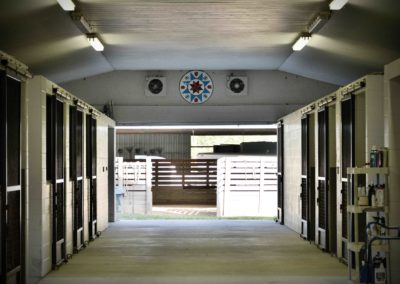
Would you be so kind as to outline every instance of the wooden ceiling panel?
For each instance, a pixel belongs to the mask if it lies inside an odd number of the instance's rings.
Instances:
[[[28,65],[34,74],[42,74],[58,82],[63,82],[114,70],[182,70],[199,68],[209,70],[280,70],[335,84],[345,84],[369,72],[382,71],[384,65],[400,57],[400,38],[397,31],[400,24],[400,1],[386,0],[350,0],[342,10],[336,11],[322,29],[312,36],[308,46],[300,52],[293,52],[291,46],[317,13],[328,8],[329,0],[137,0],[74,0],[85,17],[97,31],[105,45],[105,50],[102,54],[91,49],[84,34],[75,26],[69,14],[61,9],[56,0],[0,0],[0,49],[14,56]]]
[[[81,2],[82,9],[90,24],[101,32],[107,33],[136,32],[183,33],[190,36],[194,33],[206,35],[210,38],[221,36],[221,33],[230,33],[234,31],[238,33],[261,32],[297,32],[305,28],[312,16],[327,7],[326,1],[299,0],[295,1],[285,0],[255,0],[239,1],[235,0],[213,1],[148,1],[144,0],[134,1],[119,1],[115,0],[105,1],[90,1],[86,0]]]

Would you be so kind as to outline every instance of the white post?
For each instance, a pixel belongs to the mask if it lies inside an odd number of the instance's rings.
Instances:
[[[217,162],[217,187],[216,191],[217,197],[217,217],[222,217],[223,215],[224,201],[224,191],[225,181],[224,183],[225,175],[225,170],[226,158],[219,158]]]
[[[123,162],[123,158],[119,157],[116,158],[116,163],[117,177],[116,186],[123,186],[123,177],[124,173]]]
[[[226,205],[228,205],[230,201],[229,198],[230,194],[231,176],[231,158],[226,158],[225,163],[225,178],[224,195],[224,199],[222,211],[223,216],[226,216],[229,212],[230,207]]]
[[[261,217],[263,215],[262,212],[263,214],[262,210],[264,205],[264,184],[265,174],[264,176],[265,170],[265,160],[262,158],[260,158],[260,174],[259,193],[259,208],[258,213]]]
[[[146,211],[145,209],[146,214],[149,214],[152,210],[152,163],[151,158],[147,157],[146,160],[146,184],[145,182],[146,190]]]

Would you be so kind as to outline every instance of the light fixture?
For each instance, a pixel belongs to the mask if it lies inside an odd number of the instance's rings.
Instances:
[[[198,130],[205,129],[203,130],[216,129],[222,130],[235,129],[276,129],[278,125],[274,124],[255,124],[251,125],[241,124],[234,124],[232,125],[151,125],[145,126],[147,125],[116,126],[117,131],[118,130],[164,130]]]
[[[93,34],[89,34],[88,33],[87,38],[89,42],[96,51],[102,51],[104,50],[104,46],[103,45],[97,36],[98,35]]]
[[[315,33],[319,31],[322,27],[329,19],[331,15],[331,12],[330,11],[326,12],[322,12],[317,15],[312,21],[306,30],[310,33]]]
[[[343,8],[343,6],[345,6],[348,1],[349,0],[334,0],[330,2],[329,6],[330,10],[339,10]]]
[[[81,12],[71,12],[70,14],[72,19],[78,28],[80,30],[84,33],[86,34],[89,33],[94,33],[93,29],[92,28],[85,18],[83,16]]]
[[[307,106],[301,110],[301,114],[303,114],[303,115],[308,113],[314,110],[315,108],[315,104],[312,104]]]
[[[292,47],[293,50],[295,51],[299,51],[303,49],[307,44],[311,36],[311,34],[309,33],[302,33],[298,39],[297,40]]]
[[[72,0],[57,0],[57,1],[62,8],[63,10],[68,11],[74,11],[75,9],[75,5]]]

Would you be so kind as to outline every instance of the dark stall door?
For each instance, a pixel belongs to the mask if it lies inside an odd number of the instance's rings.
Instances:
[[[22,228],[22,217],[21,165],[20,161],[21,149],[20,140],[21,108],[21,82],[9,76],[4,72],[0,72],[0,208],[0,217],[1,221],[0,226],[0,283],[9,284],[22,283],[22,249],[23,245]]]
[[[347,252],[348,231],[347,228],[348,221],[347,206],[347,195],[349,190],[350,184],[347,175],[346,168],[354,166],[355,156],[354,150],[355,148],[355,142],[354,135],[355,131],[354,127],[355,107],[355,100],[354,96],[351,96],[345,100],[341,102],[342,142],[342,177],[341,200],[340,207],[341,211],[342,225],[342,256],[344,259],[348,259]]]
[[[315,169],[310,166],[310,116],[308,115],[302,118],[301,123],[301,158],[302,162],[301,169],[301,179],[300,183],[301,191],[300,197],[301,201],[301,210],[302,214],[301,223],[301,235],[305,240],[315,241],[315,188],[314,179]]]
[[[56,95],[47,96],[47,177],[51,184],[52,198],[52,263],[53,269],[66,262],[66,249],[65,232],[66,216],[65,211],[66,207],[65,202],[65,177],[64,154],[64,104],[62,101],[58,100]]]
[[[329,168],[329,157],[328,153],[329,145],[329,115],[328,108],[324,108],[318,112],[318,181],[318,187],[317,185],[318,195],[317,201],[318,207],[318,236],[317,243],[320,248],[324,250],[328,250],[328,236],[329,238],[328,229],[328,192],[329,174],[328,176]]]
[[[284,187],[283,183],[284,167],[284,132],[284,126],[281,121],[279,124],[278,122],[277,135],[277,141],[278,139],[277,148],[278,169],[277,173],[278,193],[277,220],[280,224],[284,225]]]
[[[96,136],[97,128],[97,123],[95,118],[91,115],[86,115],[86,133],[87,139],[86,143],[87,158],[87,162],[86,166],[87,170],[87,176],[89,180],[89,239],[94,240],[98,236],[97,223],[97,171],[97,140]]]
[[[108,131],[108,187],[109,209],[109,222],[115,222],[115,129],[109,126]]]
[[[84,186],[83,179],[83,112],[78,110],[77,106],[70,106],[70,173],[70,177],[73,182],[73,246],[74,252],[78,252],[83,247],[84,243],[83,218],[84,218],[83,203],[83,190]]]

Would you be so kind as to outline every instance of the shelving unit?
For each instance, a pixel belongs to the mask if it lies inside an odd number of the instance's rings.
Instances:
[[[377,183],[381,175],[385,176],[384,181],[387,183],[389,172],[389,168],[383,167],[379,168],[355,167],[353,168],[347,168],[348,180],[352,182],[347,193],[347,203],[348,225],[347,230],[349,235],[347,248],[348,250],[348,270],[349,280],[353,283],[360,283],[359,279],[361,264],[361,257],[360,253],[365,245],[365,240],[361,239],[362,235],[360,233],[365,234],[365,229],[362,225],[363,221],[368,224],[367,220],[363,220],[360,218],[364,218],[368,219],[368,216],[362,216],[363,213],[373,213],[384,214],[386,222],[388,217],[389,210],[388,203],[388,188],[385,189],[383,206],[364,206],[358,204],[358,190],[359,180],[356,176],[365,174],[367,183],[375,175]],[[373,244],[372,247],[373,251],[388,252],[389,250],[389,245],[387,242],[382,244]],[[391,279],[388,276],[387,279]]]

